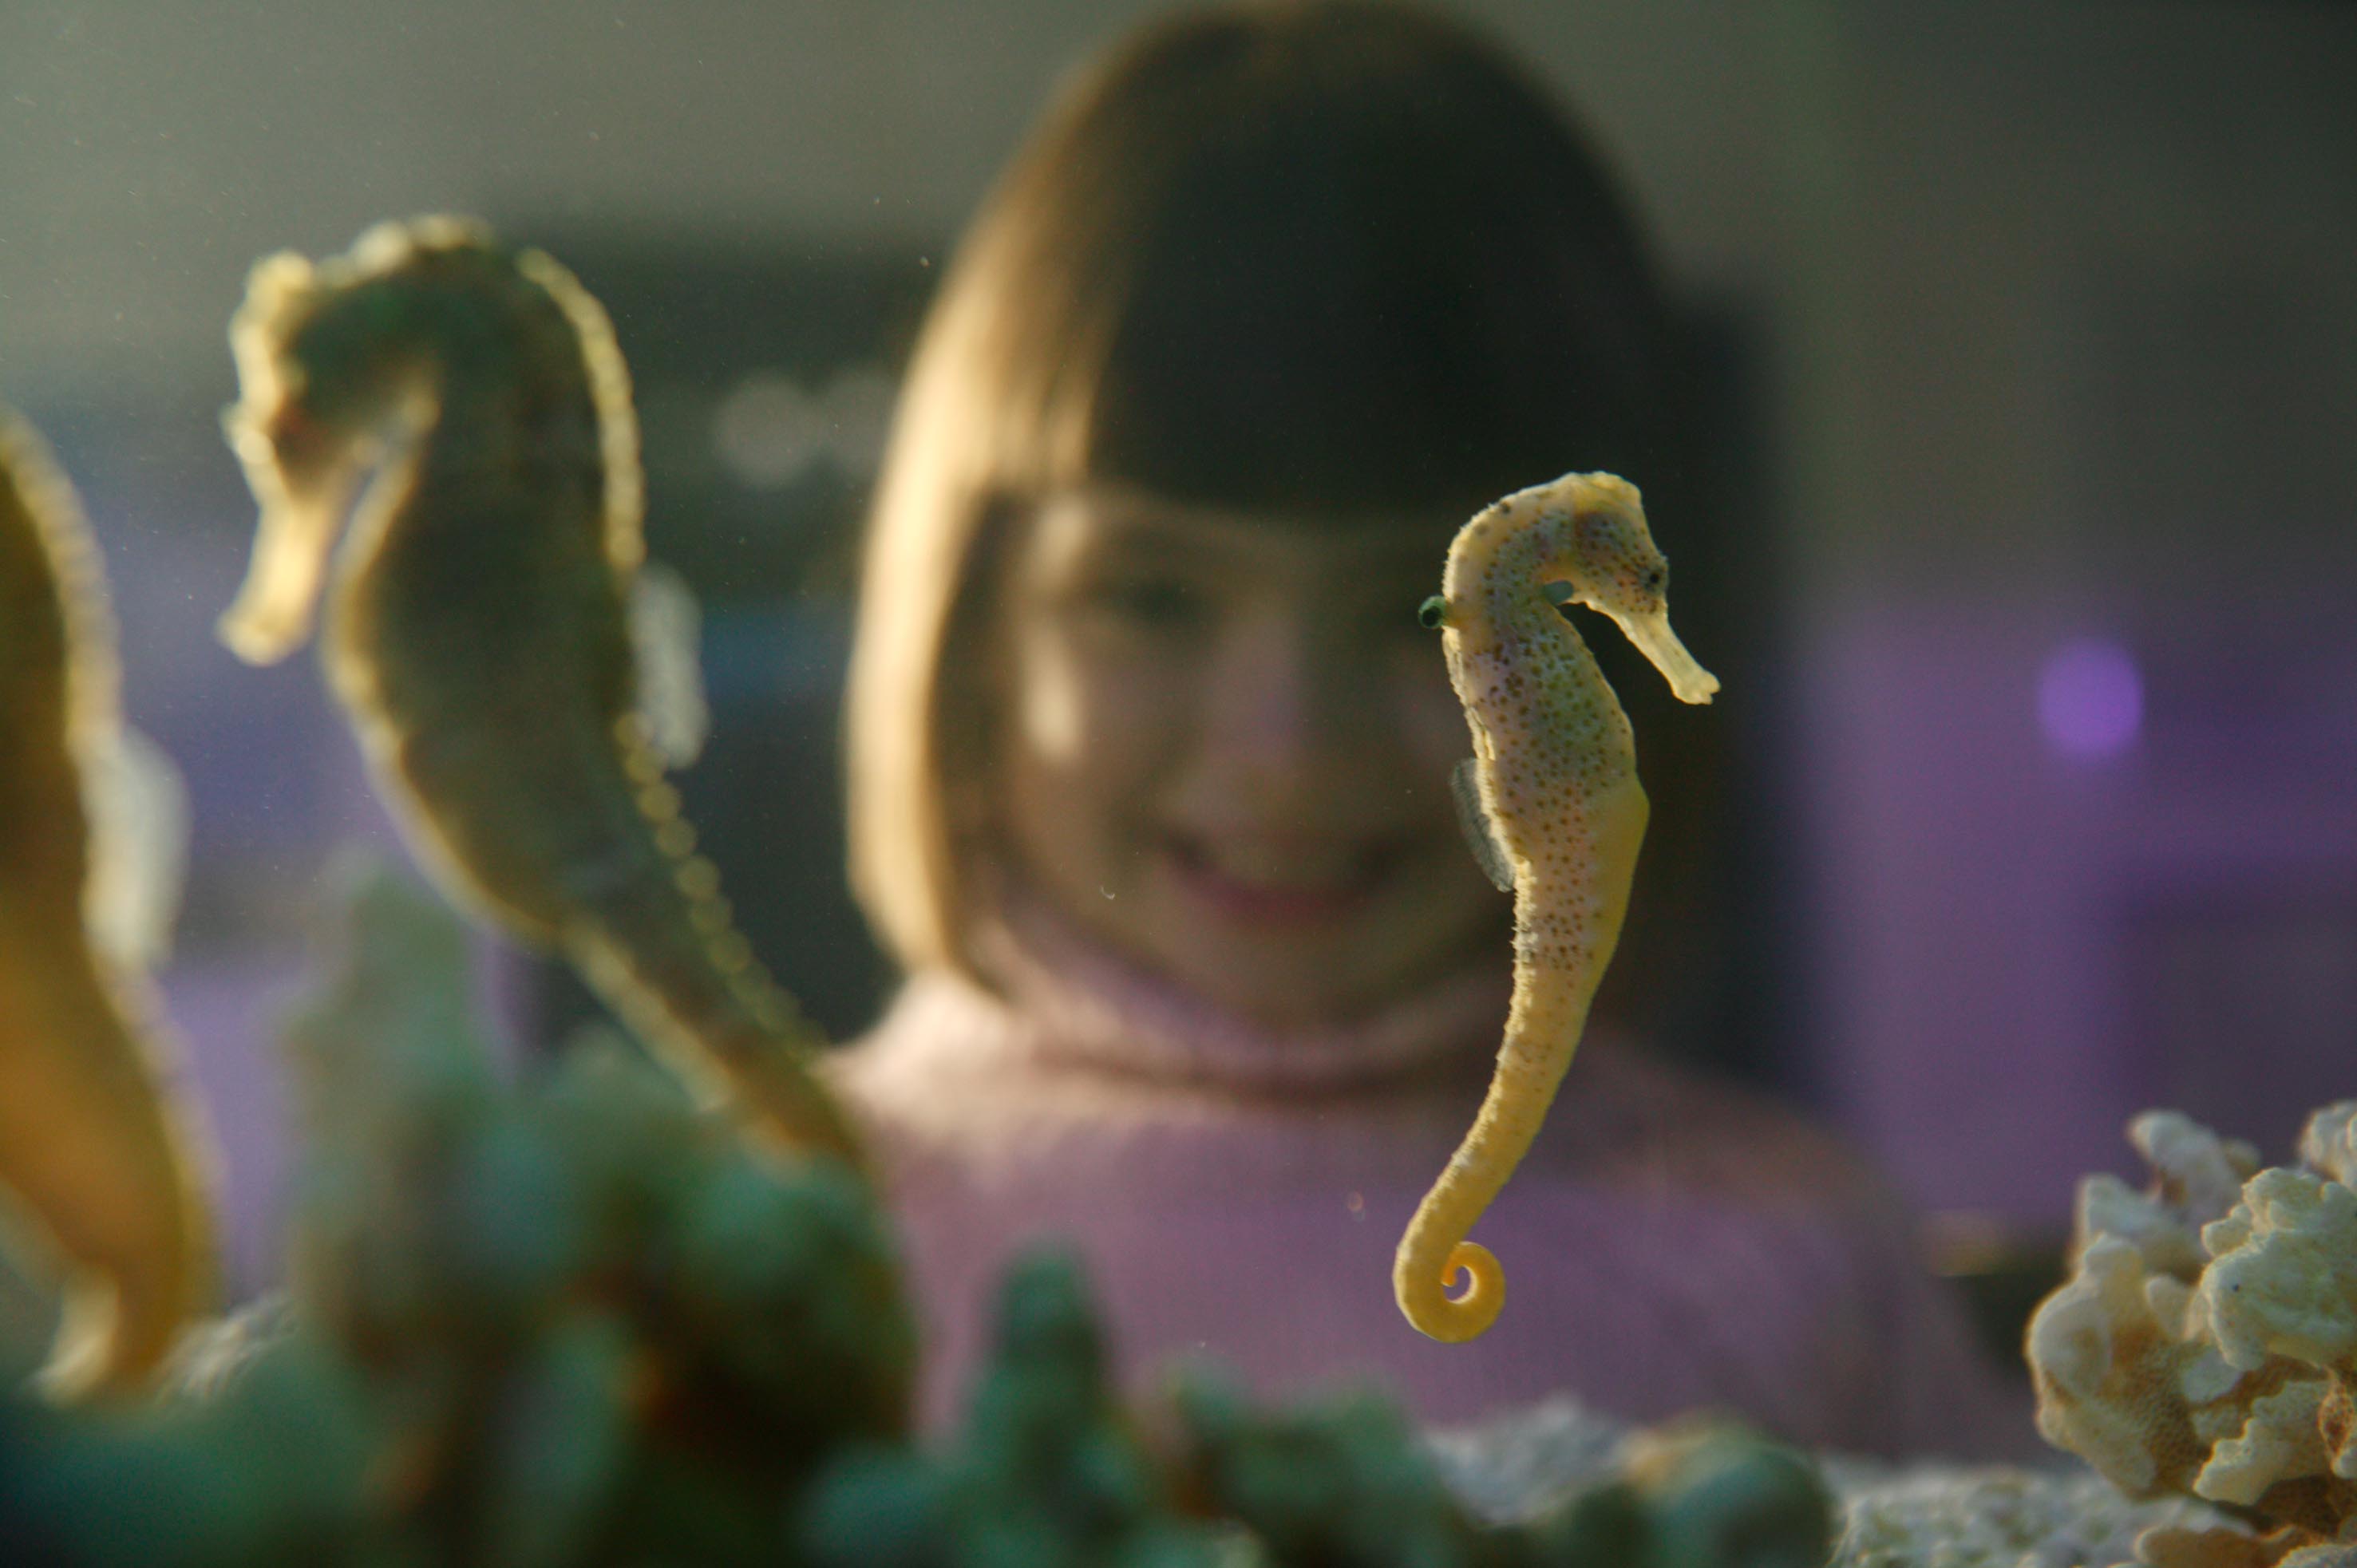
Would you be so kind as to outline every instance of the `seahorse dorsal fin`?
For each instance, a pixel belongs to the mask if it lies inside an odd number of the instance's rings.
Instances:
[[[1458,823],[1469,848],[1493,885],[1502,892],[1512,893],[1515,886],[1512,865],[1493,829],[1480,800],[1476,758],[1469,757],[1461,759],[1451,772],[1451,790]]]
[[[124,725],[84,750],[81,757],[85,804],[91,822],[91,869],[83,897],[84,925],[94,946],[117,965],[141,972],[156,970],[168,958],[185,876],[189,832],[189,811],[186,788],[178,768],[159,746],[136,730]]]
[[[707,736],[710,718],[699,656],[701,611],[692,589],[674,569],[649,561],[635,573],[629,608],[630,635],[636,666],[636,710],[655,746],[672,768],[683,768],[696,759]]]

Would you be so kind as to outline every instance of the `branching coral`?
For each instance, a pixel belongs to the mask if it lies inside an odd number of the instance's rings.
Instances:
[[[2249,1146],[2222,1141],[2181,1116],[2157,1112],[2136,1119],[2129,1135],[2158,1174],[2153,1190],[2138,1195],[2111,1177],[2092,1177],[2082,1188],[2075,1275],[2040,1307],[2029,1328],[2027,1349],[2040,1394],[2040,1430],[2134,1496],[2190,1495],[2228,1508],[2265,1533],[2260,1539],[2226,1531],[2176,1530],[2147,1538],[2142,1555],[2169,1568],[2222,1568],[2308,1558],[2308,1553],[2357,1540],[2357,1451],[2351,1392],[2357,1374],[2357,1194],[2349,1185],[2357,1101],[2317,1112],[2301,1140],[2299,1165],[2262,1169]]]
[[[2130,1562],[2139,1543],[2167,1534],[2207,1534],[2222,1522],[2215,1514],[2191,1498],[2130,1500],[2102,1477],[2073,1468],[2068,1472],[1923,1468],[1898,1474],[1857,1477],[1842,1487],[1845,1518],[1840,1546],[1829,1568],[2104,1568]]]

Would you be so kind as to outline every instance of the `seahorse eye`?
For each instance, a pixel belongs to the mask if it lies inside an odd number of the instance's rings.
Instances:
[[[1435,595],[1424,601],[1418,610],[1418,622],[1425,629],[1437,629],[1443,627],[1446,618],[1446,601],[1444,596]]]

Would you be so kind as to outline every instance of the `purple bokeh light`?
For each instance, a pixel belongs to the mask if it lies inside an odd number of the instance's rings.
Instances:
[[[2144,685],[2136,660],[2126,649],[2108,639],[2084,638],[2068,642],[2050,654],[2040,668],[2037,687],[2037,710],[2040,727],[2052,751],[2075,760],[2099,760],[2117,756],[2134,745],[2141,729],[2144,714]]]

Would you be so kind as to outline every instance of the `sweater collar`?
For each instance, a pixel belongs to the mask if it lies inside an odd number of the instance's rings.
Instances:
[[[976,960],[1019,1025],[1031,1051],[1046,1060],[1212,1088],[1280,1093],[1356,1089],[1440,1067],[1455,1059],[1476,1060],[1495,1049],[1511,994],[1511,973],[1500,955],[1488,952],[1365,1016],[1304,1028],[1265,1026],[1216,1007],[1085,932],[1028,889],[1004,888],[974,945]]]

